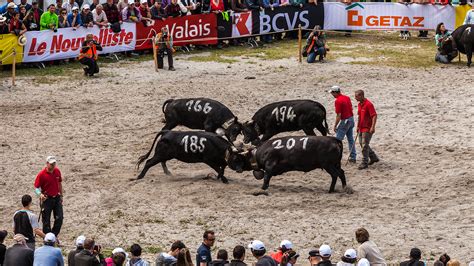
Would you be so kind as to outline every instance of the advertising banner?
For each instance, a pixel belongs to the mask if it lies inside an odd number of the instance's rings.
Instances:
[[[35,62],[73,58],[78,56],[83,42],[87,34],[92,33],[96,41],[103,47],[103,51],[98,53],[111,53],[131,50],[135,50],[136,32],[136,28],[135,23],[122,23],[120,33],[115,33],[109,29],[100,29],[96,26],[89,28],[81,27],[76,30],[69,28],[59,29],[55,32],[51,30],[36,31],[26,32],[27,42],[24,48],[24,53],[23,62]]]
[[[151,38],[161,31],[162,27],[168,27],[169,32],[173,38],[174,46],[181,46],[189,44],[217,44],[217,29],[216,14],[204,14],[202,15],[193,15],[166,19],[165,21],[159,20],[155,20],[153,26],[146,26],[141,23],[137,23],[137,35],[136,50],[152,49]]]
[[[324,3],[326,15],[324,19],[325,29],[332,30],[434,30],[439,22],[443,22],[448,30],[453,30],[455,27],[455,11],[453,7],[449,5],[427,5],[411,4],[407,5],[399,3],[362,3],[358,2],[347,5],[340,3]]]
[[[4,35],[0,35],[0,65],[8,65],[13,63],[13,50],[15,47],[16,57],[15,55],[17,64],[22,62],[23,52],[23,46],[18,45],[18,38],[16,35],[12,34],[2,34]]]

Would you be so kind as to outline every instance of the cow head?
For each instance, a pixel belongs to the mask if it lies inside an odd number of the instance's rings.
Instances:
[[[228,140],[232,142],[236,140],[238,135],[242,132],[242,124],[237,121],[237,118],[235,118],[234,122],[225,130],[225,134],[228,139]]]
[[[239,173],[252,170],[251,159],[252,161],[252,151],[253,147],[248,150],[246,149],[248,148],[243,148],[242,146],[238,147],[238,148],[232,145],[226,152],[226,154],[225,158],[228,165],[231,169]]]
[[[257,130],[255,121],[251,121],[249,122],[245,122],[242,126],[242,131],[244,138],[244,143],[246,144],[250,142],[254,142],[254,141],[259,139],[259,134]]]

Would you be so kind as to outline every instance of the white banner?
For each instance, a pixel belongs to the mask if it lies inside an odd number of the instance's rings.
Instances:
[[[24,48],[24,53],[23,62],[37,62],[73,58],[78,56],[83,42],[87,34],[92,33],[96,41],[102,45],[103,49],[99,54],[126,51],[135,49],[136,37],[136,23],[122,23],[120,33],[115,33],[111,30],[97,27],[89,28],[81,27],[76,30],[69,28],[58,29],[56,33],[51,30],[25,32],[27,42]]]
[[[325,15],[324,28],[330,30],[435,30],[438,23],[443,22],[446,28],[453,31],[455,27],[455,9],[449,5],[431,5],[411,4],[407,5],[399,3],[366,3],[356,2],[349,5],[341,3],[324,3],[325,11]]]

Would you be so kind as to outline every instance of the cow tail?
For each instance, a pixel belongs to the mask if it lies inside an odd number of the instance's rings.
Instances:
[[[160,136],[167,131],[161,131],[159,132],[158,132],[149,151],[149,152],[142,156],[140,156],[138,161],[136,165],[138,170],[140,166],[143,161],[144,161],[149,157],[158,138]]]
[[[338,163],[337,167],[340,168],[341,168],[341,163],[343,156],[343,144],[341,140],[337,139],[336,140],[340,151]]]
[[[324,106],[320,104],[320,106],[324,112],[324,126],[326,130],[326,133],[329,134],[329,130],[327,122],[327,114],[326,110]]]
[[[173,99],[169,99],[165,101],[162,106],[162,111],[164,115],[166,110],[167,105],[173,101]],[[165,123],[166,123],[166,118],[163,118],[162,122]]]

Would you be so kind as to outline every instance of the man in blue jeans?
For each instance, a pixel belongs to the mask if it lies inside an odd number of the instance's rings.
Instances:
[[[334,132],[336,132],[336,138],[342,141],[346,135],[349,147],[348,150],[350,151],[349,162],[356,163],[356,153],[353,134],[354,122],[352,106],[351,99],[347,96],[342,94],[339,86],[332,86],[329,91],[335,99],[335,105],[336,119],[334,127]]]
[[[312,32],[309,35],[307,41],[306,47],[305,47],[307,55],[307,62],[310,63],[314,63],[316,60],[316,56],[319,55],[319,62],[324,63],[324,58],[326,55],[326,51],[328,50],[326,46],[326,39],[325,34],[322,30],[321,32],[319,25],[316,25]]]

